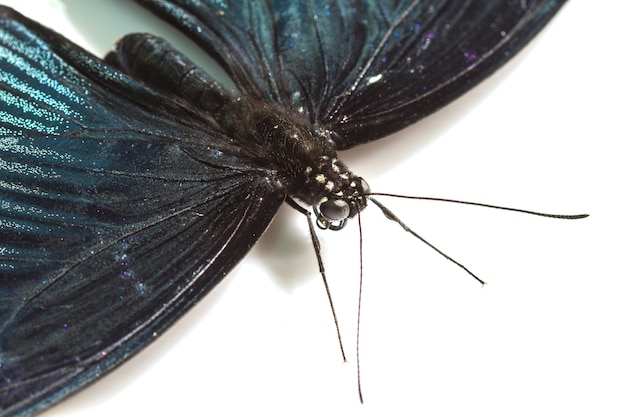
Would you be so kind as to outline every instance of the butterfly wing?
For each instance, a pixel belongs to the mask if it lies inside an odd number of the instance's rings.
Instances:
[[[342,0],[331,2],[316,0],[301,2],[278,0],[263,2],[236,1],[136,0],[177,26],[221,63],[244,93],[257,98],[274,100],[289,108],[297,109],[318,126],[339,133],[335,140],[340,150],[383,137],[409,125],[444,106],[484,79],[508,60],[535,35],[564,4],[566,0],[443,0],[427,2],[420,0]]]
[[[162,95],[119,72],[61,37],[5,7],[0,12],[0,414],[32,412],[46,407],[93,380],[145,346],[222,279],[245,254],[263,232],[285,197],[269,170],[251,165],[242,150],[176,97]]]

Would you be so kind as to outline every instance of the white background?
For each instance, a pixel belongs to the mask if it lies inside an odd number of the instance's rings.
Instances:
[[[106,377],[43,415],[48,416],[238,416],[245,415],[534,416],[575,415],[622,416],[626,413],[626,306],[624,169],[626,130],[624,126],[624,36],[622,30],[626,7],[620,1],[570,2],[525,51],[489,80],[439,113],[393,136],[343,154],[353,171],[366,178],[373,190],[463,199],[557,213],[590,212],[591,218],[579,221],[561,221],[470,207],[385,199],[386,204],[419,232],[489,282],[484,288],[370,207],[363,216],[365,254],[361,352],[364,405],[358,403],[355,358],[356,305],[359,271],[356,221],[342,232],[321,232],[323,252],[349,360],[342,364],[323,287],[319,278],[304,219],[285,206],[262,240],[226,280],[159,340]],[[61,32],[101,56],[117,38],[131,31],[158,32],[170,39],[183,39],[138,7],[121,0],[20,0],[3,2]]]

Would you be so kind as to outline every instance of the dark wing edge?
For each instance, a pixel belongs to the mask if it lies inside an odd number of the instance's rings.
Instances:
[[[298,111],[322,129],[329,129],[339,134],[335,139],[338,149],[345,149],[383,137],[399,130],[438,110],[482,81],[510,59],[539,32],[567,0],[478,0],[425,2],[418,0],[353,0],[296,2],[284,0],[260,2],[161,0],[135,0],[184,32],[223,65],[243,94],[261,100],[271,100]]]
[[[473,4],[461,12],[443,7],[433,17],[433,25],[422,28],[418,36],[394,29],[389,31],[390,37],[400,39],[396,46],[391,40],[381,50],[376,58],[390,65],[374,64],[364,73],[358,84],[346,91],[331,115],[336,122],[331,122],[341,137],[339,148],[344,149],[391,134],[437,111],[474,87],[510,60],[539,33],[564,4],[566,0],[517,1],[492,1],[482,13],[476,13]],[[408,35],[411,39],[406,41],[414,51],[424,48],[413,57],[405,52],[407,48],[402,42],[402,37]],[[436,44],[438,36],[446,39],[440,46]]]
[[[74,287],[62,300],[64,309],[76,309],[80,316],[93,317],[83,322],[69,321],[67,317],[77,317],[71,312],[46,312],[46,318],[38,317],[32,308],[27,312],[36,316],[7,328],[4,332],[23,330],[14,328],[19,325],[37,326],[41,323],[44,328],[26,329],[30,334],[20,334],[20,341],[38,344],[33,353],[28,344],[16,346],[14,339],[9,343],[14,349],[0,353],[9,360],[4,364],[0,385],[1,415],[28,415],[49,407],[96,380],[137,353],[160,335],[214,287],[241,260],[264,231],[282,200],[268,199],[266,194],[257,192],[264,195],[263,201],[258,195],[250,194],[245,206],[239,200],[236,212],[229,211],[227,218],[216,224],[211,218],[220,214],[221,205],[210,208],[198,207],[197,215],[206,219],[174,235],[163,234],[173,226],[166,223],[155,230],[143,230],[142,239],[153,238],[156,246],[166,247],[171,252],[182,246],[189,247],[171,267],[143,281],[139,278],[142,272],[139,267],[125,269],[134,275],[132,282],[113,287],[114,277],[101,276],[98,286],[95,290],[91,281]],[[80,353],[73,347],[63,354],[62,364],[58,363],[58,349],[63,349],[75,342],[103,341],[97,345],[86,345]],[[41,333],[54,326],[62,328],[66,322],[70,322],[66,334],[47,334],[42,337],[46,343],[42,346],[34,332]],[[160,265],[158,257],[130,252],[136,263],[149,262]],[[56,350],[50,354],[57,360],[51,368],[39,362],[46,357],[38,354],[52,348]],[[112,330],[105,333],[101,328],[101,321],[111,321]],[[35,300],[38,309],[56,294],[46,294],[46,301]],[[24,354],[30,363],[21,367],[20,354]],[[108,251],[102,254],[110,258],[116,256]],[[197,242],[191,246],[186,239],[193,239]],[[38,365],[41,369],[28,367],[31,363]],[[220,234],[228,239],[218,239],[215,234]],[[180,267],[183,273],[173,274]],[[55,306],[47,305],[46,309],[53,310]],[[239,199],[240,195],[235,193],[234,198]],[[17,352],[18,358],[11,357]]]
[[[265,170],[252,166],[219,132],[202,123],[202,117],[178,98],[162,95],[100,61],[59,35],[5,7],[0,7],[0,158],[0,416],[31,415],[59,401],[125,361],[157,337],[213,287],[242,259],[268,226],[286,195]]]

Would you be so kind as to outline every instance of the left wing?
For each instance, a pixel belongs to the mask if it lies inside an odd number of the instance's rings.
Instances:
[[[95,58],[57,34],[7,8],[0,8],[0,415],[31,413],[53,404],[112,368],[150,342],[223,278],[246,253],[265,230],[285,195],[267,168],[252,165],[242,149],[225,136],[211,118],[197,111],[181,98],[156,92]]]

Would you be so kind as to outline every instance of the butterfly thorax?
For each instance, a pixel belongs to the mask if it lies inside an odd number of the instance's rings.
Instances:
[[[239,130],[242,139],[256,144],[256,154],[264,161],[271,161],[272,167],[278,171],[279,177],[286,187],[288,195],[313,207],[320,223],[332,228],[349,217],[353,217],[366,206],[369,188],[364,180],[350,171],[344,163],[338,159],[334,143],[329,132],[315,127],[299,115],[270,104],[260,104],[253,107],[252,111],[244,111]]]

